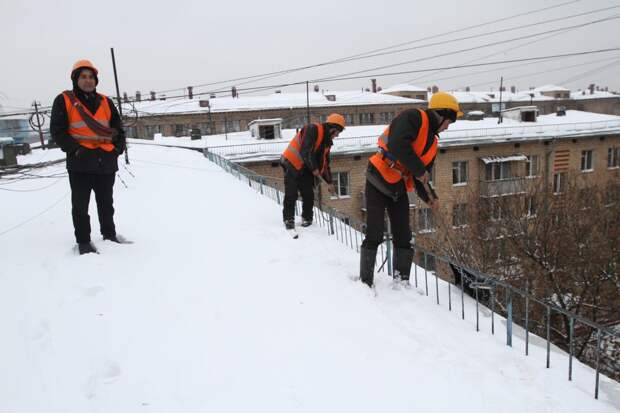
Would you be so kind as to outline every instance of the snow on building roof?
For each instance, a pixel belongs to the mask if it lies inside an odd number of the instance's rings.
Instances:
[[[199,113],[218,112],[246,111],[276,109],[303,108],[307,106],[307,93],[275,93],[270,95],[260,96],[220,97],[209,99],[210,107],[200,107],[199,103],[201,99],[160,100],[135,102],[135,106],[141,116],[150,115],[161,115],[183,113]],[[332,107],[370,105],[400,105],[416,103],[422,103],[426,101],[363,91],[327,91],[323,93],[313,91],[309,95],[309,103],[311,107]],[[126,110],[131,110],[131,105],[125,104]]]
[[[620,95],[611,92],[605,91],[595,91],[591,94],[589,90],[580,90],[578,91],[573,91],[570,95],[571,99],[580,100],[586,99],[609,98],[620,98]]]
[[[549,84],[550,85],[545,85],[538,87],[534,89],[533,90],[537,92],[551,92],[562,91],[566,91],[570,92],[570,89],[565,88],[557,85]]]
[[[403,84],[398,84],[382,90],[378,93],[383,93],[404,92],[427,92],[427,89],[425,88],[410,84],[406,83],[401,83]]]
[[[448,130],[441,133],[439,144],[442,148],[500,143],[557,138],[569,138],[597,135],[620,134],[620,116],[609,115],[578,111],[568,109],[566,116],[546,115],[539,116],[536,122],[523,122],[505,118],[502,124],[498,124],[498,118],[486,118],[477,121],[457,120]],[[282,130],[282,139],[261,144],[247,132],[237,133],[226,140],[224,135],[203,136],[204,144],[210,150],[239,162],[255,162],[261,160],[277,160],[286,146],[295,134],[295,130]],[[377,138],[387,125],[370,125],[347,127],[334,142],[332,154],[368,153],[376,150]]]
[[[129,190],[119,189],[119,220],[134,245],[120,245],[92,237],[101,254],[76,257],[72,251],[67,219],[67,185],[46,185],[34,179],[16,179],[2,197],[4,220],[0,221],[3,255],[0,282],[0,323],[3,329],[3,349],[0,353],[0,395],[5,412],[84,412],[88,411],[211,412],[269,411],[276,413],[351,411],[362,413],[382,411],[403,412],[411,410],[464,413],[497,410],[506,413],[536,412],[579,412],[618,413],[620,384],[602,375],[599,400],[593,398],[595,370],[572,358],[573,380],[565,378],[570,354],[551,344],[553,369],[544,368],[546,349],[544,338],[529,333],[529,357],[524,355],[526,331],[514,323],[512,347],[507,347],[500,333],[491,334],[491,317],[480,317],[480,334],[475,331],[476,300],[464,295],[461,306],[468,319],[448,310],[447,298],[438,307],[434,298],[423,295],[423,288],[393,292],[390,277],[376,275],[376,298],[363,284],[349,281],[359,266],[359,254],[316,225],[303,230],[300,241],[292,241],[281,225],[281,207],[196,152],[167,148],[134,146],[131,170],[118,171],[131,185]],[[450,297],[455,293],[438,277],[437,296]],[[506,319],[497,313],[493,319],[503,335]],[[58,172],[57,166],[40,170],[41,176]],[[59,148],[45,152],[65,157]],[[41,152],[28,156],[37,161]]]

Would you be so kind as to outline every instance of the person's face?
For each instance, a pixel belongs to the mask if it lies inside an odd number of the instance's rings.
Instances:
[[[85,92],[93,92],[96,86],[96,82],[94,73],[88,69],[82,69],[77,80],[77,84],[80,89]]]
[[[443,119],[443,120],[439,126],[438,132],[441,132],[447,130],[452,122],[450,119]]]
[[[330,136],[332,139],[338,137],[341,132],[340,130],[336,128],[332,128],[330,132]]]

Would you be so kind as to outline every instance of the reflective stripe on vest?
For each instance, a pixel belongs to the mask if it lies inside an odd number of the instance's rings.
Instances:
[[[77,109],[72,105],[68,96],[63,93],[68,117],[68,133],[81,145],[87,148],[92,149],[100,148],[108,152],[115,150],[111,137],[107,137],[99,136],[89,128]],[[99,123],[104,126],[109,127],[112,113],[107,99],[105,95],[100,95],[101,101],[99,107],[94,115],[82,104],[83,109],[90,114]]]
[[[283,153],[282,156],[287,159],[294,168],[299,172],[304,167],[304,163],[300,153],[303,139],[302,134],[305,130],[305,128],[296,134],[296,135],[290,142],[288,146]],[[313,124],[317,127],[318,135],[313,149],[315,152],[319,149],[324,137],[324,129],[322,124]],[[324,156],[323,169],[322,167],[321,173],[325,168],[325,159],[330,149],[326,149]]]
[[[403,179],[405,180],[407,191],[412,191],[414,187],[413,177],[410,171],[399,162],[387,159],[384,153],[380,152],[370,157],[370,161],[380,173],[385,181],[393,185]],[[428,116],[425,111],[419,109],[421,116],[421,125],[416,139],[411,142],[412,151],[420,158],[424,166],[428,166],[436,156],[438,144],[438,140],[436,136],[433,137],[433,141],[429,149],[425,153],[424,150],[427,143],[429,127],[429,123]],[[380,150],[388,153],[389,125],[379,137],[377,142]]]

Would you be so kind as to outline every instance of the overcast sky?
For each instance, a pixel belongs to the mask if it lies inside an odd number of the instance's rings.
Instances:
[[[238,86],[240,88],[317,79],[420,59],[416,62],[367,72],[360,75],[417,70],[457,65],[620,47],[620,19],[488,47],[482,45],[620,15],[620,1],[602,0],[537,0],[503,1],[494,0],[442,1],[383,0],[379,2],[316,0],[305,2],[272,0],[252,1],[126,1],[108,0],[101,2],[55,0],[51,1],[0,0],[0,35],[3,57],[0,68],[0,111],[10,111],[29,106],[35,98],[47,106],[56,94],[70,87],[69,73],[74,60],[89,58],[100,70],[100,93],[115,94],[110,47],[115,48],[121,92],[148,94],[150,90],[160,91],[270,72],[329,61],[431,36],[428,40],[403,46],[412,47],[524,25],[615,6],[610,10],[506,32],[312,69]],[[385,87],[407,81],[425,87],[435,84],[446,90],[470,86],[475,90],[498,89],[500,76],[504,75],[507,86],[515,85],[519,89],[551,83],[577,89],[593,83],[620,91],[620,54],[620,50],[609,53],[567,58],[512,67],[516,64],[378,77],[378,85]],[[359,89],[370,86],[369,78],[331,82],[318,82],[322,89]],[[563,3],[568,5],[445,36],[447,32]],[[232,82],[200,89],[196,92],[230,87]],[[283,90],[302,90],[306,87],[295,86]],[[167,92],[169,97],[182,92]],[[448,56],[430,58],[441,53]]]

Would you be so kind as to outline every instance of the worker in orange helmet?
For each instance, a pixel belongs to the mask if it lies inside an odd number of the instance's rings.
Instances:
[[[114,213],[113,202],[113,187],[118,166],[117,158],[125,149],[125,138],[120,116],[111,99],[96,92],[99,70],[88,60],[79,60],[73,66],[71,72],[72,90],[67,90],[57,96],[53,103],[50,127],[51,137],[66,154],[66,163],[72,195],[72,214],[75,236],[80,254],[96,253],[97,251],[90,238],[91,227],[88,213],[91,191],[95,192],[101,234],[105,240],[124,244],[125,239],[117,235],[113,217]]]
[[[335,138],[344,130],[346,123],[342,115],[335,113],[329,115],[324,123],[311,123],[306,125],[297,133],[281,156],[281,164],[284,170],[284,179],[285,193],[283,205],[283,218],[286,230],[294,230],[294,220],[295,204],[300,192],[302,199],[302,226],[306,227],[312,224],[313,218],[314,190],[317,180],[323,180],[331,186],[332,182],[329,153]]]

